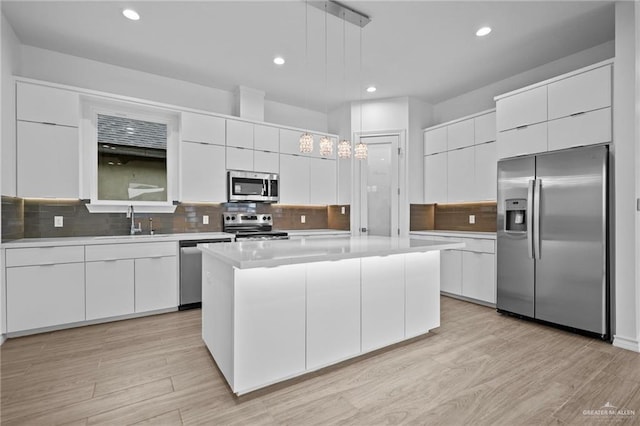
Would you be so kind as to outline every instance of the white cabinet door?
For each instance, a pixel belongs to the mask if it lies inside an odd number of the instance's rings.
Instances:
[[[448,133],[447,140],[447,149],[452,150],[473,145],[474,143],[474,119],[469,119],[454,123],[448,126],[447,133]]]
[[[497,130],[502,131],[516,128],[517,127],[539,123],[547,120],[547,86],[541,86],[524,92],[518,93],[508,97],[500,99],[496,102],[497,116]]]
[[[279,129],[275,127],[269,126],[260,125],[256,124],[254,127],[254,149],[257,150],[268,151],[278,153],[279,151]]]
[[[77,322],[85,321],[85,292],[84,263],[61,264],[33,266],[6,268],[7,314],[7,332],[14,332]]]
[[[279,182],[280,198],[280,203],[285,204],[309,204],[310,200],[310,169],[309,165],[310,159],[306,157],[283,154],[280,154],[280,178]]]
[[[86,281],[86,319],[90,320],[134,313],[134,259],[122,260],[90,262],[85,263]]]
[[[496,200],[497,190],[497,142],[491,142],[478,145],[475,145],[475,174],[473,200],[475,201]]]
[[[199,143],[183,142],[182,145],[180,174],[181,178],[181,201],[212,202],[227,202],[226,189],[225,146],[211,145]]]
[[[280,153],[300,155],[299,144],[299,139],[303,132],[286,129],[280,129],[280,142],[279,147]],[[316,145],[318,141],[314,141],[314,145]],[[317,145],[313,147],[317,150]]]
[[[181,133],[181,140],[186,141],[206,143],[210,144],[225,145],[226,133],[225,119],[207,115],[194,113],[182,112]]]
[[[548,84],[549,120],[569,116],[573,114],[590,111],[611,106],[612,99],[611,92],[612,77],[611,74],[611,65],[598,68]]]
[[[474,179],[475,173],[474,169],[475,165],[474,154],[474,146],[447,152],[447,198],[448,202],[464,202],[474,199]]]
[[[307,370],[317,368],[343,360],[358,354],[360,350],[360,259],[349,259],[333,262],[321,262],[311,263],[306,266],[307,303],[306,330],[307,335],[306,366]]]
[[[17,196],[22,197],[42,197],[79,198],[79,144],[78,129],[70,127],[18,121],[17,126]]]
[[[494,254],[469,252],[465,251],[462,254],[462,295],[471,298],[494,304],[496,303],[496,290],[495,281]]]
[[[252,149],[254,148],[254,125],[251,123],[233,120],[227,120],[226,146],[240,147]]]
[[[609,142],[612,140],[612,119],[611,108],[605,108],[581,114],[562,118],[548,122],[548,147],[550,151],[555,150],[578,146]]]
[[[447,152],[437,154],[424,156],[424,200],[425,204],[447,202]]]
[[[439,301],[440,293],[440,251],[433,251],[425,253],[412,253],[404,255],[405,259],[405,337],[407,338],[423,334],[440,325],[440,305]]]
[[[514,156],[544,152],[548,151],[547,134],[547,122],[543,122],[538,124],[498,133],[497,147],[498,159],[505,158]]]
[[[444,152],[447,150],[447,127],[443,126],[432,130],[426,130],[424,133],[424,154],[426,155]]]
[[[337,186],[336,171],[336,160],[332,160],[317,158],[310,158],[309,161],[310,178],[309,201],[312,204],[330,205],[336,203]]]
[[[279,173],[279,154],[276,152],[257,151],[253,151],[253,158],[254,170],[257,172],[264,172]]]
[[[462,295],[462,252],[458,250],[445,250],[441,252],[441,291],[456,295]]]
[[[479,144],[496,140],[496,112],[492,112],[474,118],[474,140],[475,144]]]
[[[17,120],[29,121],[43,123],[52,123],[60,125],[75,127],[79,127],[79,97],[78,93],[56,88],[21,82],[17,82],[16,89],[16,116]]]
[[[178,298],[179,291],[178,286],[177,259],[175,255],[166,257],[144,258],[135,259],[135,313],[161,309],[177,307],[179,303]]]
[[[234,391],[238,392],[247,391],[266,384],[305,372],[306,352],[305,308],[306,300],[305,289],[306,265],[287,265],[269,269],[269,273],[263,273],[262,268],[240,270],[235,268],[235,311],[233,315],[235,331],[234,337],[235,355],[233,360],[234,376]]]
[[[405,303],[404,268],[404,262],[402,256],[387,256],[361,258],[362,328],[362,351],[367,352],[404,339]]]
[[[254,171],[254,163],[253,165],[254,151],[251,149],[240,148],[230,147],[226,147],[226,166],[227,170],[237,170]]]

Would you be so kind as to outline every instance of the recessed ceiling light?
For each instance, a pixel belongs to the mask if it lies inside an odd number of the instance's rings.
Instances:
[[[476,33],[476,35],[480,37],[488,35],[492,30],[490,27],[483,27],[479,29],[478,29]]]
[[[376,91],[378,89],[374,86],[369,86],[366,90],[367,92],[372,93]]]
[[[131,9],[124,9],[122,13],[128,19],[136,21],[140,19],[140,16],[135,10]]]
[[[283,65],[285,62],[284,58],[283,58],[279,56],[273,59],[274,64],[279,65]]]

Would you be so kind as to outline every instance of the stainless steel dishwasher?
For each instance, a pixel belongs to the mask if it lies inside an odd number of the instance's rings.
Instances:
[[[202,253],[196,246],[201,243],[213,243],[232,242],[231,238],[223,238],[219,239],[197,240],[190,240],[180,241],[179,245],[180,249],[180,301],[179,310],[183,310],[197,308],[201,308],[202,282]]]

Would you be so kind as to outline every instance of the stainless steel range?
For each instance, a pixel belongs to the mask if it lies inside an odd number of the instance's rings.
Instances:
[[[271,214],[245,213],[235,213],[227,212],[222,214],[223,218],[223,232],[235,234],[235,241],[260,240],[289,239],[287,232],[273,230],[273,220]]]

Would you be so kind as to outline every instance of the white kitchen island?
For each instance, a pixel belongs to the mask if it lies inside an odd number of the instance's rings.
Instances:
[[[440,324],[440,250],[461,248],[465,244],[381,237],[257,241],[199,245],[203,253],[202,332],[205,343],[234,393],[240,395],[428,332]]]

